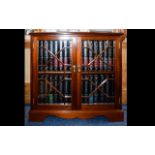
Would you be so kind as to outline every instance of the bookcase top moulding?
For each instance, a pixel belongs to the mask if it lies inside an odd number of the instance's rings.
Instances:
[[[108,36],[121,36],[125,34],[123,33],[109,32],[33,32],[31,33],[29,34],[33,36],[47,35],[45,36],[50,35],[70,35],[77,36],[75,35],[80,36],[86,36],[84,35],[91,36],[98,36],[102,35],[103,37],[103,35]]]

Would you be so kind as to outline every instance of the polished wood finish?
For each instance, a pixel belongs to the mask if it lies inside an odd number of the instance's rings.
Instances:
[[[122,110],[118,110],[114,109],[116,110],[94,110],[92,111],[88,110],[90,111],[78,110],[52,110],[54,111],[46,110],[36,110],[30,111],[29,116],[29,120],[34,121],[39,121],[37,122],[43,121],[46,117],[51,116],[56,116],[61,118],[70,119],[77,118],[84,119],[93,118],[98,116],[102,116],[106,117],[109,121],[123,121],[124,119],[124,114]]]
[[[122,74],[121,76],[122,71],[121,58],[122,57],[121,53],[121,47],[123,39],[123,33],[114,33],[86,32],[56,33],[51,33],[44,32],[40,33],[31,33],[31,89],[31,109],[29,115],[29,120],[34,121],[43,121],[46,117],[51,115],[64,118],[92,118],[98,116],[103,116],[107,117],[111,121],[123,121],[124,115],[121,109],[121,100],[122,84],[121,79],[122,81]],[[38,87],[37,80],[39,72],[38,71],[38,49],[37,40],[56,40],[63,39],[68,38],[72,40],[72,65],[76,65],[79,69],[82,66],[81,53],[82,46],[81,41],[84,40],[113,40],[116,42],[115,55],[115,67],[114,71],[115,75],[115,102],[111,105],[81,105],[81,77],[83,73],[80,69],[75,73],[71,72],[72,81],[71,86],[72,97],[72,101],[71,105],[38,105],[37,103],[38,91],[37,93]],[[55,74],[52,71],[51,74]]]

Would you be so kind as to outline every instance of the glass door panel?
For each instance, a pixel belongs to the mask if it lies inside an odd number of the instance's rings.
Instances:
[[[82,96],[82,104],[87,104],[91,105],[98,104],[109,104],[114,103],[114,75],[115,77],[114,70],[114,58],[115,42],[112,40],[83,40],[82,43],[82,69],[81,84],[82,92],[81,90]]]
[[[71,38],[66,40],[39,40],[38,43],[38,104],[51,104],[49,105],[56,104],[71,105],[72,100],[71,89],[72,74],[71,70],[72,62],[72,42]]]

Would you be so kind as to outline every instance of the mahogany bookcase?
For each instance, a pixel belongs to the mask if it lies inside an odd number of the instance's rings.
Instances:
[[[43,121],[48,116],[55,116],[68,119],[73,118],[78,118],[83,119],[92,118],[98,116],[104,116],[110,121],[124,121],[124,114],[122,110],[122,98],[121,94],[122,90],[122,44],[124,37],[123,33],[101,32],[57,32],[53,33],[49,32],[44,32],[36,33],[30,33],[31,37],[31,108],[29,114],[29,120],[34,121]]]

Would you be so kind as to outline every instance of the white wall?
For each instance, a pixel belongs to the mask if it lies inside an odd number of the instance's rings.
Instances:
[[[25,54],[25,83],[30,83],[30,48],[25,48],[25,52],[24,50]],[[28,36],[25,36],[25,42],[30,42],[30,36],[26,35]]]

